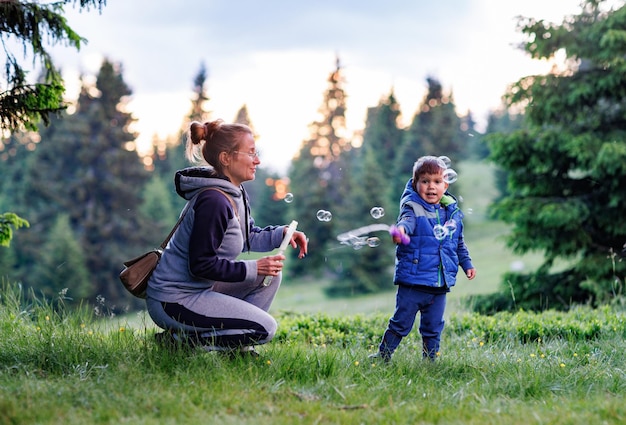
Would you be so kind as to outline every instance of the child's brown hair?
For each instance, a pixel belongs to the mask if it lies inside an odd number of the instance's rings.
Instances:
[[[430,174],[434,175],[442,173],[447,167],[444,161],[438,157],[432,156],[422,156],[414,163],[413,170],[413,180],[412,185],[414,190],[417,191],[417,182],[420,176],[424,174]]]

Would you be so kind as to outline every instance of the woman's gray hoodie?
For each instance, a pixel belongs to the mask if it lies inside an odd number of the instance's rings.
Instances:
[[[254,220],[250,217],[247,196],[243,187],[236,187],[227,178],[220,176],[210,167],[192,167],[176,172],[175,185],[177,193],[187,201],[185,216],[163,252],[162,257],[148,283],[147,296],[163,302],[172,302],[184,304],[184,300],[212,287],[214,281],[229,282],[253,282],[257,277],[256,260],[237,260],[238,255],[244,251],[267,252],[279,247],[283,236],[284,226],[271,226],[260,228],[254,225]],[[226,193],[238,208],[235,212],[229,199],[217,190],[205,190],[209,188],[216,188]]]

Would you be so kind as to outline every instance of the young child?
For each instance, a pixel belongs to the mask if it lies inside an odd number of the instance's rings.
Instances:
[[[477,275],[463,237],[463,216],[454,197],[447,192],[448,184],[444,179],[445,163],[433,156],[423,156],[416,161],[413,168],[413,177],[408,181],[400,201],[400,212],[396,226],[392,235],[396,248],[394,284],[398,286],[395,311],[382,338],[378,353],[371,355],[388,363],[403,337],[408,335],[414,324],[417,312],[421,313],[419,330],[423,345],[423,357],[433,360],[439,355],[440,339],[444,324],[444,313],[447,294],[455,283],[459,264],[470,281]]]

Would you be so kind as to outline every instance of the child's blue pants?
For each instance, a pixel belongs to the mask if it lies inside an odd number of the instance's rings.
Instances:
[[[417,313],[420,312],[420,322],[419,331],[422,337],[423,347],[423,356],[433,359],[438,355],[441,335],[445,324],[444,317],[446,302],[446,293],[440,294],[432,294],[407,286],[399,285],[396,296],[396,308],[382,339],[379,349],[383,357],[390,358],[400,343],[403,337],[406,337],[413,328]]]

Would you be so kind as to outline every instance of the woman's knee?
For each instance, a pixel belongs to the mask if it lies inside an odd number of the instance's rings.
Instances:
[[[272,340],[276,334],[278,325],[276,321],[273,317],[268,314],[266,320],[264,320],[263,326],[265,330],[265,334],[259,342],[260,344],[266,343]]]

